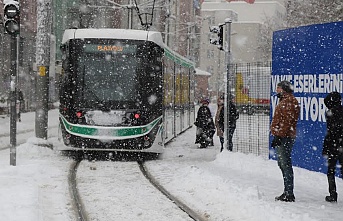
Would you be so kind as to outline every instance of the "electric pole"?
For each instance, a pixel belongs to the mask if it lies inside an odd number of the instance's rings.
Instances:
[[[41,138],[47,140],[48,118],[49,84],[49,76],[50,54],[50,40],[52,19],[51,10],[52,0],[41,0],[37,2],[37,29],[36,52],[36,63],[37,67],[36,86],[36,103],[35,126],[35,133],[37,138]]]

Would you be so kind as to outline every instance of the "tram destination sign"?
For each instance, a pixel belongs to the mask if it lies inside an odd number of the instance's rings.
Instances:
[[[88,53],[107,53],[111,52],[114,53],[131,54],[136,53],[137,47],[137,45],[125,45],[115,44],[111,45],[95,44],[85,44],[84,47],[84,51]]]

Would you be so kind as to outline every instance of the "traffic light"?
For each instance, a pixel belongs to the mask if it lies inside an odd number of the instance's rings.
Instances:
[[[218,49],[223,50],[224,50],[223,47],[223,31],[224,33],[223,28],[224,24],[220,24],[219,26],[211,26],[210,28],[210,32],[213,33],[217,34],[217,37],[213,38],[210,38],[210,43],[216,45],[217,45]]]
[[[5,33],[7,33],[11,35],[15,35],[19,33],[20,31],[20,12],[19,3],[18,1],[10,0],[8,1],[4,1],[4,27]]]

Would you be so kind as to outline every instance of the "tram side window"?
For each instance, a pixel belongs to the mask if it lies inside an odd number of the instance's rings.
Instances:
[[[190,75],[189,79],[190,81],[189,85],[190,89],[190,104],[193,106],[195,103],[195,94],[194,96],[195,90],[194,92],[195,86],[194,73],[195,73],[194,69],[190,69],[188,70]]]
[[[179,65],[175,66],[175,73],[176,77],[175,84],[175,103],[176,107],[180,108],[182,104],[182,100],[181,102],[182,96],[182,87],[181,83],[182,81],[181,79],[182,75],[181,71],[181,67],[182,66]]]
[[[67,79],[67,74],[69,71],[69,63],[67,57],[67,45],[65,44],[63,45],[61,45],[60,50],[61,48],[62,56],[62,73],[59,92],[60,98],[60,102],[63,104],[67,103],[66,102],[66,98],[67,94],[66,94],[68,78]]]
[[[173,106],[174,100],[174,89],[175,91],[174,84],[174,64],[172,60],[168,59],[167,59],[166,63],[168,64],[167,69],[166,75],[168,88],[166,92],[166,105],[168,105],[171,109],[174,105]]]
[[[189,104],[189,73],[187,68],[183,67],[182,68],[181,70],[182,74],[182,92],[182,105],[188,106]]]

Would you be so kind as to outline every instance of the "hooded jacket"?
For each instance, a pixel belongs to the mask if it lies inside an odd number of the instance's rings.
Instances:
[[[277,106],[276,105],[274,116],[271,125],[271,131],[272,135],[280,137],[286,137],[295,138],[296,136],[296,127],[299,116],[300,111],[300,107],[297,100],[296,99],[292,93],[287,93],[285,92],[280,99],[280,101]]]
[[[341,104],[341,95],[337,92],[330,92],[324,100],[324,103],[328,109],[325,114],[326,118],[327,126],[327,130],[324,141],[323,150],[322,155],[336,155],[341,151],[342,153],[343,141],[343,108]]]

